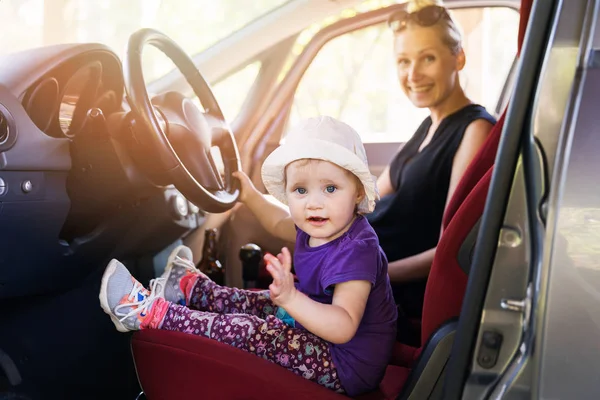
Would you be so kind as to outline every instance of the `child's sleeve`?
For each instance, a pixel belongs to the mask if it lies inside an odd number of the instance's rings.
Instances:
[[[322,270],[320,282],[326,293],[332,293],[335,285],[341,283],[356,280],[365,280],[374,285],[376,281],[379,261],[379,247],[364,241],[354,240],[349,242],[347,246],[342,246],[336,254],[332,255],[328,265]]]

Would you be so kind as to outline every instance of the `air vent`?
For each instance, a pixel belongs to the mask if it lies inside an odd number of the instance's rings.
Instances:
[[[11,148],[15,143],[17,134],[13,117],[2,103],[0,103],[0,152],[5,151]]]
[[[8,141],[10,133],[9,122],[8,124],[8,119],[3,112],[0,111],[0,145],[4,144]]]

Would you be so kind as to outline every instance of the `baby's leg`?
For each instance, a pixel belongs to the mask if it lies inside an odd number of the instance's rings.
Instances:
[[[270,299],[268,290],[260,291],[252,291],[220,286],[204,276],[199,275],[192,277],[187,277],[182,280],[182,285],[186,294],[187,303],[188,307],[199,310],[223,314],[236,314],[240,313],[254,315],[264,319],[268,316],[276,314],[277,308]]]
[[[187,306],[194,309],[218,313],[241,313],[254,315],[264,318],[277,312],[277,308],[271,301],[267,291],[256,292],[220,286],[211,280],[197,269],[191,260],[192,256],[190,249],[184,246],[179,246],[171,254],[163,275],[164,289],[160,296],[171,302]]]
[[[154,328],[188,333],[209,338],[235,347],[254,354],[281,366],[307,379],[315,382],[335,391],[343,392],[330,352],[328,343],[316,336],[302,329],[291,328],[272,315],[262,319],[254,315],[242,314],[219,314],[195,310],[168,302],[162,299],[157,299],[153,306],[151,318],[142,323],[142,328]]]

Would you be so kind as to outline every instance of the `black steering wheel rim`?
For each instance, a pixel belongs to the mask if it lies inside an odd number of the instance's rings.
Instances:
[[[239,196],[239,183],[231,174],[240,169],[239,154],[235,140],[210,87],[187,54],[172,40],[164,34],[152,29],[144,28],[131,35],[128,43],[124,65],[124,77],[126,93],[134,119],[134,128],[137,138],[147,146],[159,167],[180,192],[189,200],[205,211],[212,212],[221,212],[226,211],[234,206]],[[183,75],[200,101],[205,111],[201,114],[214,123],[201,125],[202,130],[209,130],[201,133],[210,140],[218,136],[219,140],[218,146],[220,150],[224,167],[224,183],[218,175],[213,181],[219,182],[217,187],[206,188],[198,171],[188,168],[174,147],[157,115],[165,116],[162,110],[157,111],[148,94],[142,68],[142,51],[147,44],[153,46],[165,54],[175,65]],[[198,148],[197,151],[209,160],[205,168],[215,167],[210,152],[210,148]],[[187,105],[189,110],[189,100],[180,95],[183,102],[188,101]],[[212,174],[219,174],[213,168]]]

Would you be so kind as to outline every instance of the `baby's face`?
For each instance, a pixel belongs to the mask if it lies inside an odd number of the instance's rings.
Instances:
[[[360,181],[350,172],[330,162],[318,160],[298,160],[286,166],[286,196],[292,219],[297,226],[311,237],[309,245],[315,247],[324,244],[340,236],[348,230],[356,214],[356,208],[364,196]]]

